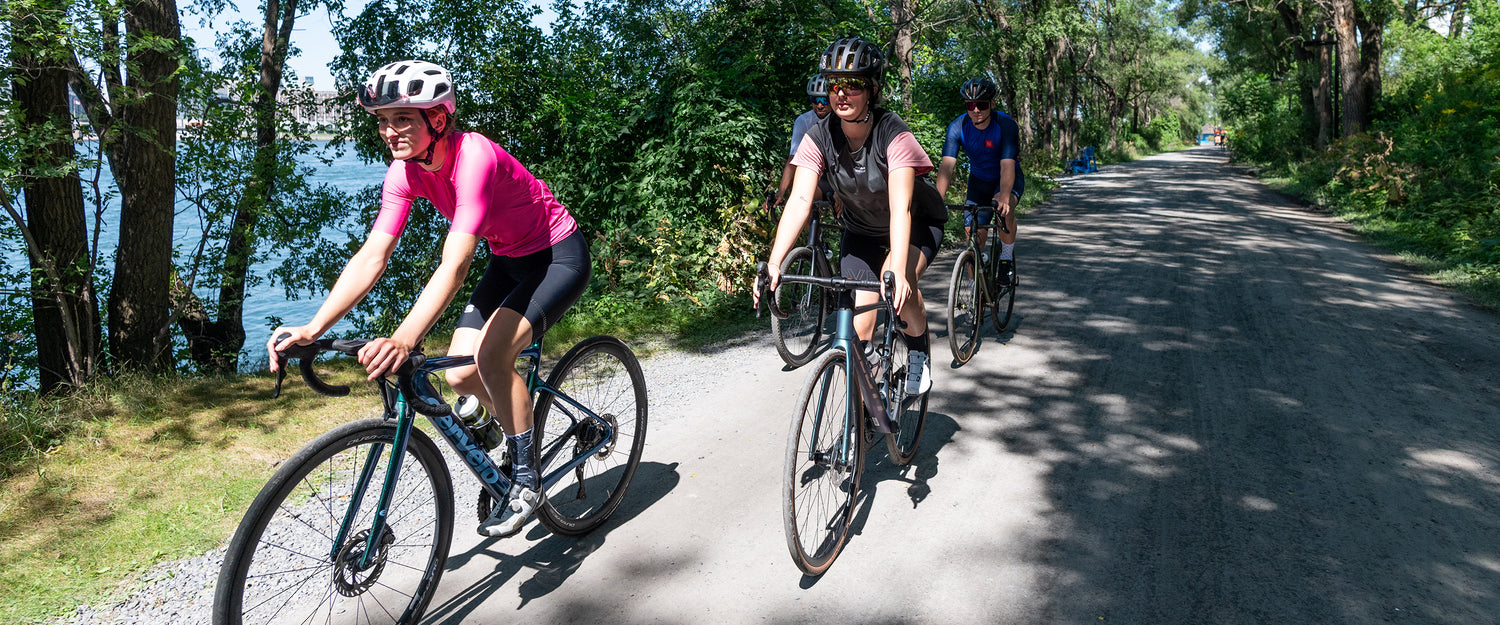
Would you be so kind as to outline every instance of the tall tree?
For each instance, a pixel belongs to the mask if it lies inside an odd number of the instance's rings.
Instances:
[[[174,293],[180,312],[178,321],[188,342],[190,356],[202,371],[235,372],[245,340],[243,313],[247,286],[258,237],[258,224],[276,192],[281,159],[277,128],[277,107],[292,32],[299,10],[299,0],[266,0],[257,70],[258,76],[252,107],[255,136],[255,144],[250,176],[234,209],[217,277],[219,281],[215,315],[211,317],[186,284],[179,284]]]
[[[75,63],[70,81],[85,98],[94,125],[106,147],[121,200],[119,244],[116,251],[114,279],[107,304],[110,352],[122,368],[161,372],[172,367],[170,300],[175,177],[176,111],[181,37],[175,0],[135,0],[118,12],[106,4],[100,6],[101,45],[99,62],[109,94],[106,101]],[[126,28],[123,42],[118,36],[121,20]]]
[[[18,154],[26,214],[24,223],[16,219],[28,244],[31,267],[32,308],[36,336],[39,389],[45,393],[84,383],[93,375],[99,357],[97,305],[94,294],[92,268],[88,260],[87,232],[82,189],[77,172],[65,64],[68,55],[57,34],[64,32],[70,2],[62,0],[15,1],[8,9],[11,13],[12,93],[31,141]],[[20,217],[7,198],[2,198],[11,217]]]

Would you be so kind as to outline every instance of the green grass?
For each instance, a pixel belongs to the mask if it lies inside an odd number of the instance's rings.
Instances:
[[[298,385],[289,385],[284,400],[268,402],[272,379],[263,375],[205,378],[127,378],[101,382],[86,391],[45,407],[54,412],[75,414],[77,420],[64,437],[22,465],[11,465],[0,497],[0,599],[0,623],[34,623],[62,614],[82,603],[96,603],[127,589],[140,571],[161,560],[200,554],[221,544],[279,461],[334,424],[377,413],[370,389],[346,363],[328,363],[337,380],[355,385],[356,392],[345,398],[323,398]]]

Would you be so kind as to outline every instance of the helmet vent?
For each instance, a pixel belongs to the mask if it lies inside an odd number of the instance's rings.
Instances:
[[[408,65],[403,65],[397,69],[393,74],[399,75],[405,72],[410,66]]]
[[[433,96],[435,98],[444,94],[449,91],[449,85],[446,83],[439,83],[435,88]]]
[[[417,95],[422,91],[423,85],[423,81],[420,79],[408,80],[407,95]]]

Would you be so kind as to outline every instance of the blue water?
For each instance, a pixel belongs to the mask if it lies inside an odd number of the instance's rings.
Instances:
[[[322,296],[309,296],[304,288],[299,299],[289,300],[282,285],[263,279],[248,292],[243,316],[247,339],[241,361],[242,369],[263,366],[265,361],[263,346],[271,327],[266,317],[279,317],[288,325],[298,325],[309,321],[322,302]],[[312,186],[326,183],[353,195],[369,185],[380,185],[387,167],[380,163],[364,163],[350,151],[338,156],[328,149],[328,142],[320,140],[314,153],[333,159],[327,166],[314,155],[299,157],[300,162],[313,167]],[[178,259],[192,253],[202,238],[202,228],[196,209],[179,196],[177,213],[174,219],[173,242]],[[101,266],[113,270],[113,254],[118,242],[119,201],[117,197],[107,202],[99,232]],[[29,267],[21,242],[8,242],[3,251],[4,262],[11,268]],[[348,237],[340,228],[324,228],[325,239],[329,245],[341,245]],[[273,258],[256,264],[252,272],[261,277],[280,264],[279,255],[272,254]],[[91,185],[85,183],[85,198],[91,241],[94,234]],[[114,185],[107,166],[101,172],[100,189],[112,189]],[[93,152],[96,148],[94,143],[79,143],[80,152]],[[348,322],[341,322],[333,331],[349,330]],[[196,289],[202,297],[217,294],[206,289]],[[349,226],[361,232],[364,224]],[[83,175],[86,180],[93,176],[90,170]]]

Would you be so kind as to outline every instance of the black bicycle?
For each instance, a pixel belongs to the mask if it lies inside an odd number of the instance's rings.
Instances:
[[[999,253],[1001,243],[996,229],[1009,233],[1004,220],[997,212],[989,225],[980,225],[977,218],[979,210],[997,210],[995,202],[988,206],[968,202],[948,205],[949,210],[964,212],[973,226],[966,247],[957,258],[950,283],[948,305],[950,347],[956,362],[965,363],[973,356],[979,343],[978,330],[987,312],[997,332],[1003,331],[1012,317],[1017,282],[1014,259],[1011,260],[1011,276],[1001,276]],[[987,253],[982,255],[976,243],[979,232],[988,233],[986,245]]]
[[[484,421],[472,425],[455,416],[428,378],[443,369],[473,365],[472,356],[432,358],[413,352],[394,377],[377,378],[384,415],[344,424],[317,438],[282,465],[251,504],[229,544],[216,589],[212,621],[217,625],[256,623],[416,623],[422,616],[445,569],[454,518],[453,484],[445,460],[431,437],[414,426],[417,413],[426,417],[481,484],[477,515],[482,522],[495,501],[505,502],[512,484],[506,458],[498,462],[489,453]],[[560,535],[578,536],[600,526],[620,505],[641,459],[647,420],[647,398],[643,373],[631,349],[615,338],[590,337],[569,350],[542,382],[540,339],[519,356],[529,360],[526,379],[535,399],[534,430],[540,436],[533,448],[545,498],[536,515],[543,526]],[[313,360],[325,349],[353,356],[367,341],[323,340],[278,354],[277,395],[290,358],[300,359],[301,376],[317,393],[335,396],[348,394],[349,387],[327,385],[313,370]]]
[[[884,434],[889,455],[896,465],[907,465],[914,457],[926,422],[928,395],[906,393],[908,354],[905,342],[896,336],[906,325],[897,315],[891,299],[895,274],[886,270],[881,282],[782,274],[780,283],[813,284],[840,300],[836,308],[837,330],[831,348],[813,368],[793,417],[785,458],[783,517],[789,553],[800,570],[812,577],[824,573],[842,549],[852,522],[866,453],[878,434]],[[854,315],[877,310],[879,324],[868,356],[860,353],[853,323]],[[759,263],[756,287],[776,317],[788,315],[769,294],[766,263]],[[860,308],[852,305],[854,289],[881,292],[881,301]]]
[[[785,320],[773,314],[771,322],[778,353],[787,364],[796,367],[807,364],[815,355],[823,335],[827,319],[834,303],[824,289],[814,284],[783,281],[775,291],[774,296],[780,309],[789,313]],[[780,268],[783,276],[792,275],[826,278],[836,275],[832,261],[835,255],[825,239],[832,232],[837,232],[842,225],[834,214],[832,202],[815,200],[812,204],[808,224],[807,245],[795,248],[784,259]]]

